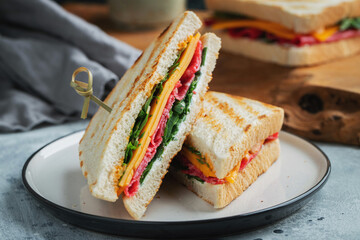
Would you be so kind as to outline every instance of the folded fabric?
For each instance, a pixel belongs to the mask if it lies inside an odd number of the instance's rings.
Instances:
[[[73,71],[81,66],[87,67],[93,74],[94,81],[93,86],[94,94],[102,99],[140,54],[140,51],[109,36],[100,29],[69,13],[56,3],[49,0],[34,0],[30,1],[18,0],[2,0],[0,4],[0,120],[0,131],[21,131],[28,130],[42,123],[50,123],[57,124],[74,118],[82,110],[83,98],[77,95],[69,85]],[[90,115],[95,113],[98,107],[91,102],[89,110]],[[86,73],[78,75],[77,79],[87,81]]]

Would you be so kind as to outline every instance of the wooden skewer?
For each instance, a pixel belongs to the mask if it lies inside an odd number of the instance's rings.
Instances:
[[[75,90],[79,95],[85,97],[81,116],[82,119],[86,119],[88,111],[90,100],[92,100],[101,107],[102,107],[107,111],[110,113],[112,109],[98,98],[97,97],[93,95],[93,77],[91,71],[84,67],[80,67],[74,71],[71,81],[70,86],[75,89]],[[76,75],[80,73],[81,72],[87,72],[88,74],[88,83],[83,82],[76,80],[75,79]]]

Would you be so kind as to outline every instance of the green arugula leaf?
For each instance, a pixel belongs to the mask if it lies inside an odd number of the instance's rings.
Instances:
[[[202,67],[205,63],[205,61],[207,53],[207,48],[205,48],[207,47],[203,48],[202,55],[202,57],[200,66]],[[199,76],[200,74],[199,70],[197,73],[199,73]]]
[[[186,173],[186,177],[189,179],[194,179],[202,183],[202,185],[205,181],[200,178],[199,177],[187,174]]]
[[[177,113],[180,114],[183,112],[186,106],[185,102],[183,101],[176,101],[174,104],[172,109]]]
[[[342,31],[348,30],[351,29],[355,29],[360,30],[360,17],[356,17],[358,18],[345,18],[341,20],[338,24],[339,26],[339,30]]]
[[[339,31],[343,31],[346,30],[351,27],[352,23],[352,19],[348,18],[341,20],[339,29],[341,30]]]
[[[189,151],[198,156],[200,157],[196,159],[200,164],[206,164],[210,169],[210,166],[206,161],[205,157],[202,156],[201,152],[196,149],[193,147],[189,145],[185,144],[183,146],[189,150]]]
[[[352,27],[358,30],[360,29],[360,18],[354,18],[352,22]]]
[[[205,163],[205,158],[197,158],[196,160],[201,164],[206,164],[207,165],[206,161]]]
[[[185,147],[191,152],[201,157],[203,155],[199,152],[201,151],[199,151],[193,147],[189,145],[185,144],[184,143],[184,147]]]

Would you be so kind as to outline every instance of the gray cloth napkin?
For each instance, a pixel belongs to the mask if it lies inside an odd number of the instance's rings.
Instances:
[[[28,130],[43,123],[57,124],[75,118],[79,118],[83,103],[83,97],[79,96],[69,85],[73,71],[79,67],[83,66],[91,70],[94,81],[93,88],[95,97],[103,98],[140,54],[140,51],[109,36],[100,29],[69,13],[56,3],[50,0],[0,0],[0,132]],[[95,103],[90,103],[89,115],[94,114],[98,107]],[[87,73],[81,73],[77,79],[87,81]]]

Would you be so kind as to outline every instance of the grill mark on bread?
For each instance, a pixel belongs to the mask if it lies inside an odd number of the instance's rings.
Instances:
[[[170,23],[160,34],[158,37],[158,39],[162,37],[169,29],[172,23]]]
[[[85,179],[87,177],[88,173],[86,170],[84,173]]]
[[[220,102],[219,99],[211,94],[207,94],[209,95],[206,95],[206,100],[215,105],[224,113],[234,121],[237,126],[241,127],[244,120],[244,119],[238,116],[239,115],[235,113],[233,108],[230,107],[228,103],[224,102]]]
[[[139,62],[143,55],[143,51],[137,59],[136,59],[131,68],[134,68],[137,63]]]
[[[80,167],[83,167],[83,161],[80,161]]]
[[[259,112],[253,109],[255,108],[252,107],[248,104],[245,105],[245,110],[249,112],[251,114],[255,115],[255,116],[259,114]]]
[[[205,114],[202,119],[207,123],[212,126],[213,129],[218,133],[220,132],[223,127],[223,126],[217,119],[210,115],[206,114]]]
[[[260,120],[264,118],[266,118],[266,114],[262,114],[264,115],[258,116],[259,121]]]
[[[246,132],[251,128],[251,124],[249,124],[244,128],[244,132]]]

